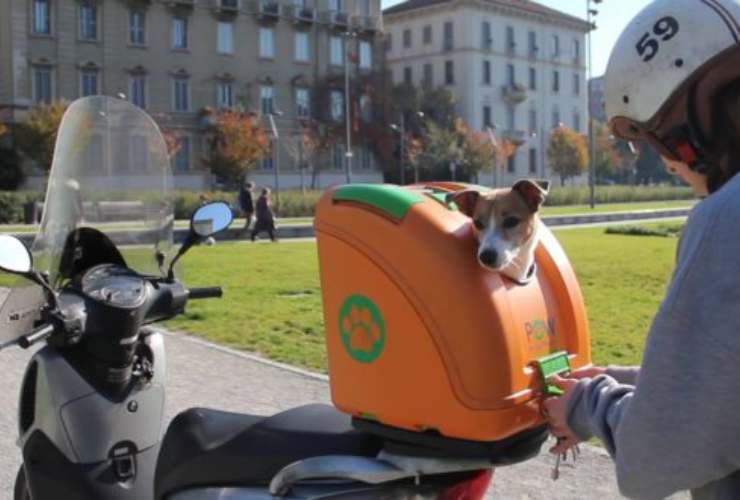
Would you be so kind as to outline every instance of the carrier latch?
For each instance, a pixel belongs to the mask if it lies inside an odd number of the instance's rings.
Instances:
[[[570,372],[571,369],[567,351],[559,351],[535,361],[535,365],[538,369],[542,378],[544,386],[544,394],[547,396],[559,396],[564,393],[559,387],[548,383],[548,379],[555,375],[559,375]]]

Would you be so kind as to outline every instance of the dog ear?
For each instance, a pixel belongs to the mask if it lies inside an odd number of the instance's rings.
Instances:
[[[458,208],[460,212],[470,217],[472,217],[474,213],[476,204],[481,194],[477,191],[468,189],[450,193],[446,197],[447,204],[454,202]]]
[[[532,212],[537,212],[544,202],[549,191],[549,181],[543,180],[524,179],[515,183],[512,189],[520,195]]]

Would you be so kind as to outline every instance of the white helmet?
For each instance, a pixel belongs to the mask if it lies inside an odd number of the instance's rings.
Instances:
[[[630,140],[647,140],[663,154],[686,163],[697,169],[701,169],[702,159],[711,148],[711,141],[706,138],[711,133],[713,116],[713,100],[728,84],[740,80],[740,0],[656,0],[643,9],[630,23],[619,38],[611,54],[605,77],[606,112],[614,135]]]

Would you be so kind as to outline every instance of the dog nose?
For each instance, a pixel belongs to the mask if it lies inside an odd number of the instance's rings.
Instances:
[[[495,267],[498,255],[497,251],[493,249],[486,249],[480,254],[479,258],[483,264],[491,267]]]

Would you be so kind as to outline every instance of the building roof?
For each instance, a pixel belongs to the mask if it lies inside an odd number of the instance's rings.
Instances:
[[[543,15],[558,20],[578,23],[582,25],[584,29],[588,29],[588,24],[584,19],[561,12],[530,0],[483,0],[483,2],[489,3],[503,7],[512,8],[526,13]],[[418,9],[435,5],[447,3],[451,3],[456,0],[406,0],[406,1],[386,9],[383,12],[384,15],[390,15]]]

